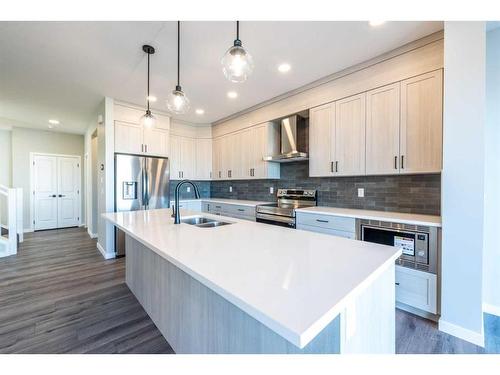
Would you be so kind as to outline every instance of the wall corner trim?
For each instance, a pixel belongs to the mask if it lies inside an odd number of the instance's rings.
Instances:
[[[500,317],[500,306],[496,306],[491,304],[485,303],[483,303],[483,313],[488,313],[486,314],[494,315]]]
[[[115,258],[115,254],[114,253],[110,254],[111,253],[106,253],[106,252],[102,246],[98,243],[97,244],[97,248],[100,252],[104,258],[105,259],[113,259]]]
[[[484,334],[482,331],[481,333],[470,330],[467,329],[441,319],[439,321],[439,330],[446,333],[477,345],[484,348],[485,344]]]

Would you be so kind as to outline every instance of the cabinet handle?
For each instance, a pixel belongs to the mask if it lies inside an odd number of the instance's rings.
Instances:
[[[210,170],[209,175],[211,179],[212,177],[212,172]]]
[[[395,285],[398,286],[401,284],[398,282],[396,282]]]
[[[219,171],[218,176],[219,174],[219,178],[221,178],[221,171]]]
[[[401,169],[404,169],[404,155],[401,155]]]
[[[146,143],[145,147],[145,151],[147,154],[148,150],[148,146]]]
[[[328,220],[316,219],[317,222],[326,223],[330,222]]]
[[[244,210],[245,209],[240,209],[239,207],[238,211],[243,212]]]
[[[145,145],[141,144],[141,152],[144,152],[144,146]]]
[[[228,177],[231,178],[231,170],[228,170]]]
[[[335,164],[335,172],[338,172],[338,161],[336,161]]]
[[[221,209],[221,206],[217,206],[216,204],[215,208]]]
[[[334,163],[335,162],[331,161],[331,169],[330,167],[332,174],[334,171]]]
[[[394,169],[397,169],[397,161],[398,157],[396,155],[394,158]]]

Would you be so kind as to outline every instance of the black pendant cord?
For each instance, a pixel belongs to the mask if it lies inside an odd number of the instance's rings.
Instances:
[[[178,30],[177,41],[178,46],[177,57],[177,87],[179,87],[179,92],[180,90],[180,22],[179,20],[177,26]]]
[[[147,110],[149,113],[150,109],[150,53],[148,53],[147,56],[148,63],[147,74]]]
[[[236,21],[236,26],[237,34],[236,39],[239,40],[239,21]]]

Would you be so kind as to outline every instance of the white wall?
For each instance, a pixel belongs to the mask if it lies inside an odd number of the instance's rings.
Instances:
[[[23,188],[23,220],[25,231],[31,227],[30,216],[30,153],[33,152],[74,155],[79,155],[83,163],[84,158],[84,139],[83,135],[72,134],[23,128],[12,128],[12,186]],[[81,218],[85,217],[85,201],[84,168],[81,168],[82,173],[81,177],[82,185],[82,197]]]
[[[6,129],[0,129],[0,185],[11,186],[11,131]],[[7,217],[8,213],[7,208],[7,201],[5,197],[1,195],[0,200],[0,224],[7,224]]]
[[[102,213],[114,211],[114,124],[113,111],[114,103],[113,99],[106,97],[101,104],[98,113],[102,115],[104,121],[98,125],[97,129],[98,135],[98,162],[99,168],[98,173],[98,210],[99,214],[98,221],[98,247],[105,258],[112,258],[115,256],[114,251],[114,227],[105,221],[101,216]],[[99,166],[103,165],[103,171]]]
[[[442,187],[442,218],[443,228],[442,251],[442,288],[440,329],[454,335],[479,344],[483,344],[482,292],[484,189],[485,83],[485,22],[445,22],[444,65],[445,76],[444,85],[444,127]]]
[[[500,246],[498,242],[498,235],[500,231],[500,107],[500,28],[487,32],[486,59],[486,126],[485,149],[485,190],[484,257],[483,294],[485,311],[500,315]]]

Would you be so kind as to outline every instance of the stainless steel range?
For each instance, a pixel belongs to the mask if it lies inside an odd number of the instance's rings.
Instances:
[[[278,189],[277,194],[278,201],[275,203],[264,204],[256,206],[256,221],[276,225],[294,228],[296,227],[296,219],[295,210],[298,208],[308,207],[317,205],[317,195],[316,190],[283,189]]]

